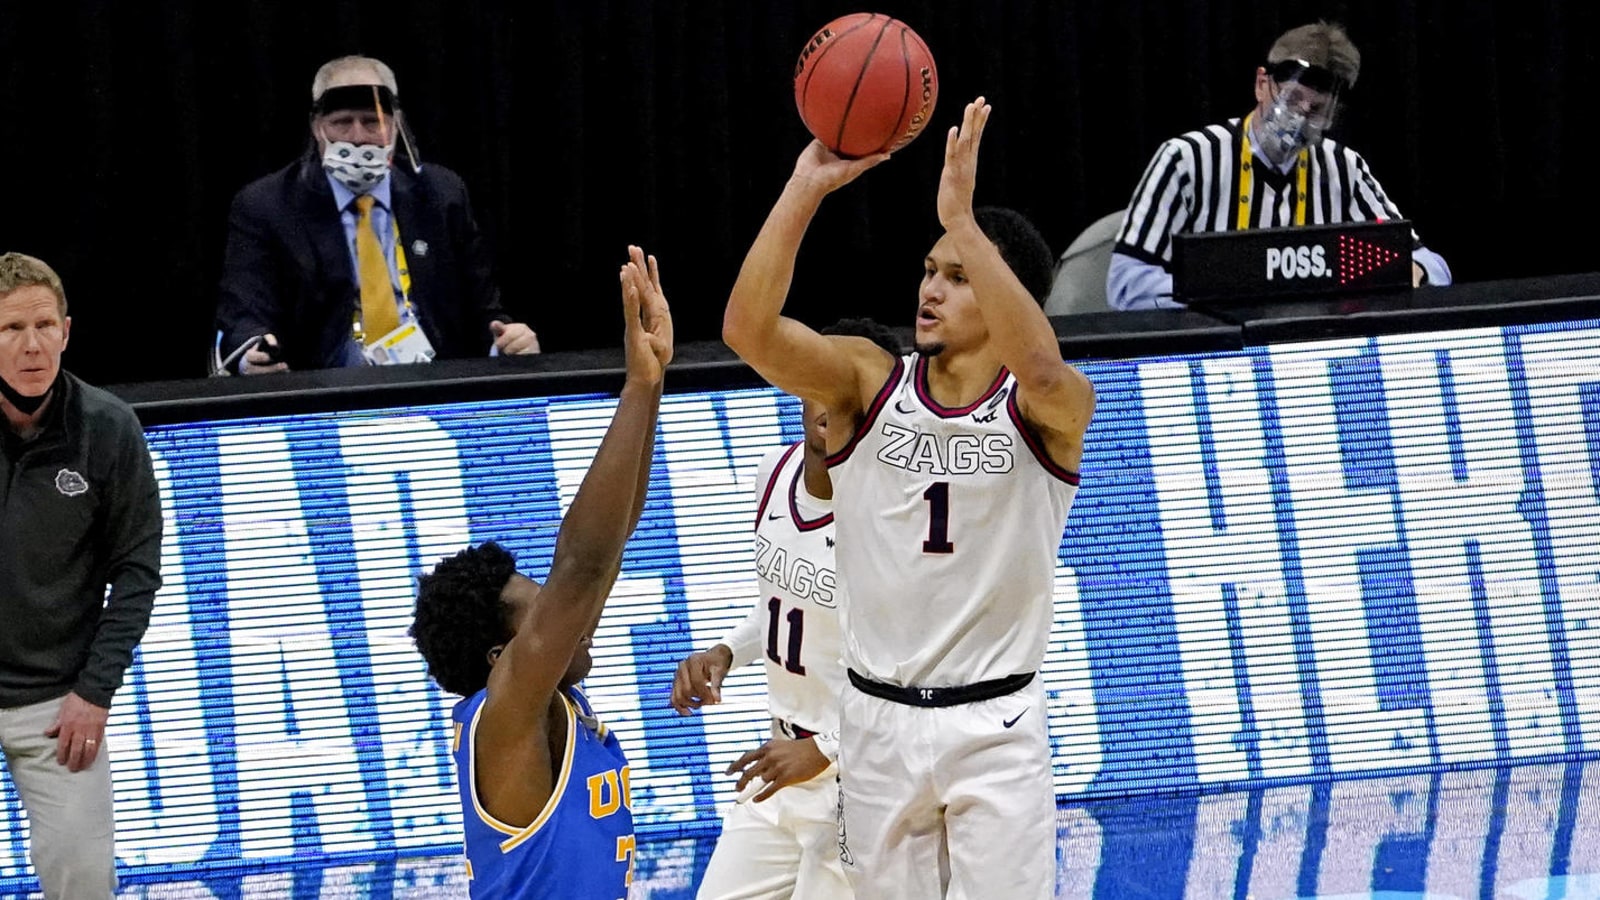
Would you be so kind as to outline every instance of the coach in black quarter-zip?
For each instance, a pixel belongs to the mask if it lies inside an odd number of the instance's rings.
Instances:
[[[111,897],[116,887],[111,772],[104,734],[112,699],[145,631],[158,588],[162,522],[158,490],[142,429],[131,408],[111,394],[85,384],[59,367],[71,325],[59,276],[42,261],[17,253],[0,254],[0,590],[0,742],[31,827],[30,857],[47,899],[94,900]]]

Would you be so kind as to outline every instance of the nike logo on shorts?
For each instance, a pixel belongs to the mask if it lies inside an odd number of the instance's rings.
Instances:
[[[1009,729],[1015,725],[1027,712],[1029,708],[1026,708],[1016,716],[1008,720],[1003,720],[1003,727]]]

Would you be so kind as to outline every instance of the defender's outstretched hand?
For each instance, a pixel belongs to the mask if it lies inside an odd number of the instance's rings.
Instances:
[[[627,375],[651,384],[659,383],[673,354],[673,329],[670,311],[661,286],[657,261],[654,256],[646,256],[640,247],[629,245],[630,261],[622,267],[620,275],[625,315],[625,343]]]
[[[972,214],[978,155],[981,138],[992,109],[981,95],[965,107],[962,124],[958,127],[953,126],[947,134],[945,161],[937,196],[937,210],[941,224],[948,230],[959,220]]]
[[[828,150],[820,141],[814,139],[802,152],[797,161],[792,177],[805,183],[822,193],[830,193],[853,181],[866,171],[889,158],[887,153],[852,159],[845,159]]]

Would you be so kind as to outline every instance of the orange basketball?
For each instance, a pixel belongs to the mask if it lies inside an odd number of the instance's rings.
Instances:
[[[917,136],[929,121],[937,100],[938,80],[934,60],[925,42],[906,24],[887,15],[855,12],[828,23],[807,42],[797,61],[794,79],[795,98],[799,113],[808,130],[835,154],[848,159],[897,150]]]

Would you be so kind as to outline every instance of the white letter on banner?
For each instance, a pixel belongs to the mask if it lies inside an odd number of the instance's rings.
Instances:
[[[1509,748],[1513,756],[1562,752],[1564,745],[1533,535],[1518,507],[1525,485],[1500,330],[1486,329],[1443,337],[1392,336],[1379,339],[1395,461],[1440,760],[1449,763],[1496,756],[1480,629],[1489,625]],[[1453,382],[1463,476],[1454,474],[1439,354],[1446,353]],[[1489,622],[1482,623],[1474,607],[1468,560],[1468,542],[1476,542]]]
[[[634,645],[632,629],[665,621],[660,601],[664,591],[664,580],[653,578],[620,578],[613,588],[604,613],[594,635],[592,647],[593,669],[580,685],[599,719],[616,732],[629,757],[631,800],[636,822],[696,821],[692,803],[692,787],[685,772],[672,766],[652,767],[645,754],[646,742],[638,669],[640,657],[650,655],[646,647]],[[644,807],[637,804],[641,798],[647,801]]]
[[[1255,824],[1248,821],[1248,794],[1241,792],[1200,796],[1195,809],[1189,864],[1185,874],[1184,887],[1184,900],[1212,900],[1236,895],[1235,884],[1244,849],[1242,838]]]
[[[1361,355],[1369,343],[1364,338],[1275,347],[1272,352],[1284,450],[1331,763],[1334,772],[1430,763],[1430,749],[1421,711],[1379,708],[1357,553],[1366,548],[1394,546],[1397,542],[1392,493],[1386,490],[1352,490],[1346,487],[1331,379],[1331,364]]]
[[[1600,390],[1600,329],[1524,335],[1520,340],[1548,524],[1548,532],[1563,616],[1575,706],[1585,750],[1600,749],[1600,540],[1596,539],[1596,523],[1600,521],[1600,498],[1595,473],[1598,462],[1589,453],[1582,392]]]
[[[163,585],[155,600],[150,620],[123,689],[118,693],[108,725],[108,739],[115,751],[112,756],[118,858],[127,865],[161,865],[197,862],[207,854],[218,835],[216,796],[206,728],[207,711],[201,701],[200,666],[194,645],[186,572],[179,543],[179,526],[173,513],[172,478],[166,458],[152,447],[150,452],[164,520],[160,562]],[[149,721],[137,721],[133,699],[142,688],[147,700]],[[151,737],[146,754],[141,737],[141,724]]]
[[[230,633],[242,855],[246,858],[287,857],[296,850],[292,799],[299,793],[309,797],[317,814],[323,852],[349,851],[373,847],[364,783],[358,766],[333,640],[319,588],[309,537],[284,433],[277,428],[241,427],[220,430],[218,440],[228,578]]]
[[[1054,580],[1053,603],[1054,617],[1047,651],[1041,672],[1045,682],[1048,700],[1048,727],[1055,791],[1058,797],[1082,794],[1101,770],[1102,748],[1077,579],[1075,571],[1058,560]]]
[[[1493,869],[1494,883],[1492,888],[1481,892],[1480,896],[1519,898],[1594,897],[1594,891],[1580,888],[1569,893],[1551,879],[1564,779],[1568,763],[1522,765],[1501,770],[1509,779],[1502,827]],[[1573,869],[1569,862],[1566,872],[1588,875],[1593,879],[1592,870]],[[1571,848],[1581,849],[1575,842]]]
[[[1094,897],[1103,853],[1103,832],[1099,821],[1080,804],[1060,805],[1056,815],[1058,872],[1057,897]]]
[[[1574,825],[1568,846],[1567,871],[1573,873],[1590,873],[1591,885],[1600,886],[1600,762],[1590,760],[1581,770],[1579,786],[1574,797],[1575,809],[1573,815]]]
[[[450,700],[432,683],[408,633],[413,617],[417,574],[471,543],[456,443],[446,431],[424,416],[351,421],[340,426],[340,443],[345,464],[352,530],[370,657],[377,720],[393,818],[394,838],[398,846],[435,846],[460,838],[460,811],[453,785],[454,769],[447,745]],[[404,511],[408,501],[414,532],[408,536]],[[408,537],[413,540],[418,559],[409,556]],[[406,476],[407,493],[402,497],[400,475]]]
[[[1328,803],[1328,820],[1318,873],[1316,894],[1326,897],[1372,896],[1379,847],[1386,840],[1399,836],[1421,837],[1427,828],[1430,775],[1418,775],[1376,779],[1352,779],[1333,782]]]
[[[672,491],[672,511],[685,596],[689,608],[688,633],[691,650],[705,649],[745,616],[758,599],[753,544],[756,468],[765,454],[784,446],[778,402],[782,395],[771,388],[722,393],[724,411],[730,425],[725,439],[710,401],[702,397],[664,403],[660,418],[664,460]],[[740,754],[763,743],[770,729],[764,666],[751,664],[728,674],[722,688],[722,704],[701,710],[701,722],[675,718],[688,734],[701,725],[716,736],[705,744],[709,770],[687,774],[711,784],[719,805],[734,800],[733,780],[721,774]]]
[[[1305,853],[1312,789],[1306,786],[1287,786],[1263,791],[1255,820],[1249,820],[1248,795],[1241,793],[1216,794],[1200,797],[1196,811],[1193,847],[1185,885],[1185,898],[1197,900],[1236,896],[1237,871],[1246,860],[1244,835],[1255,834],[1246,897],[1293,897],[1299,895],[1298,880]]]
[[[1257,826],[1259,830],[1258,842],[1251,863],[1251,874],[1246,897],[1295,897],[1301,895],[1298,887],[1307,839],[1307,827],[1310,820],[1313,791],[1309,786],[1284,786],[1263,791]]]
[[[1217,528],[1212,522],[1193,386],[1188,363],[1157,363],[1140,366],[1149,444],[1171,586],[1176,632],[1182,659],[1197,773],[1201,782],[1249,778],[1241,705],[1241,686],[1237,683],[1225,609],[1225,591],[1232,585],[1258,743],[1262,777],[1296,776],[1310,773],[1308,741],[1276,519],[1254,375],[1247,357],[1204,360],[1204,391],[1210,414],[1216,479],[1223,524]]]
[[[1488,768],[1440,773],[1434,776],[1437,781],[1435,811],[1437,816],[1426,862],[1426,897],[1482,897],[1483,858],[1491,822],[1503,812],[1492,805],[1496,771]]]

